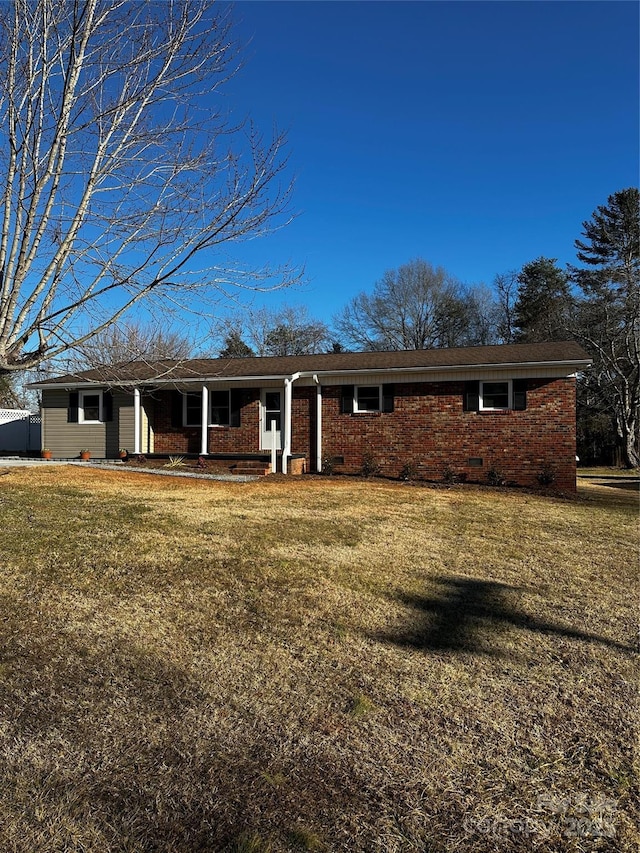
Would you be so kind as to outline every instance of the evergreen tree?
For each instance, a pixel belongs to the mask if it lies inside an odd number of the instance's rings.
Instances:
[[[230,331],[226,336],[224,342],[224,346],[219,353],[219,357],[224,358],[234,358],[255,357],[255,352],[246,343],[242,338],[240,332],[236,331]]]
[[[565,339],[568,335],[567,330],[571,300],[568,275],[556,265],[556,259],[541,257],[525,265],[517,276],[518,290],[513,312],[514,340],[519,343],[540,342]]]
[[[576,334],[593,358],[593,367],[585,378],[587,392],[592,408],[613,417],[625,465],[636,468],[640,463],[639,434],[640,384],[640,195],[637,188],[627,188],[609,196],[607,205],[598,206],[591,219],[583,223],[583,239],[576,239],[577,257],[586,267],[571,267],[571,275],[583,294],[578,304]]]

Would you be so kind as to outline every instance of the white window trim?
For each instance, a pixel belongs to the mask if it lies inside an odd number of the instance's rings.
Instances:
[[[370,414],[380,413],[382,410],[382,385],[369,385],[363,384],[354,386],[353,413]],[[377,409],[359,409],[358,404],[358,390],[361,388],[366,388],[372,390],[377,388],[378,394],[378,405]]]
[[[495,380],[480,380],[479,385],[479,411],[507,411],[513,409],[513,384],[511,379],[506,380],[502,379]],[[508,388],[508,403],[506,407],[485,407],[483,401],[485,384],[499,384],[506,383]]]
[[[103,390],[80,390],[78,397],[78,423],[85,424],[99,424],[104,423],[103,394]],[[99,415],[98,420],[89,420],[84,417],[84,402],[85,396],[96,396],[97,394],[99,398]]]
[[[183,400],[182,415],[182,421],[183,427],[195,428],[196,427],[202,427],[202,419],[200,415],[196,423],[187,423],[187,394],[201,394],[201,391],[182,391]],[[207,426],[213,428],[226,428],[231,424],[216,424],[212,423],[212,410],[213,406],[212,402],[213,390],[209,388],[207,410]],[[220,389],[228,395],[229,411],[229,419],[231,419],[231,408],[230,389]],[[200,409],[201,412],[201,404]]]

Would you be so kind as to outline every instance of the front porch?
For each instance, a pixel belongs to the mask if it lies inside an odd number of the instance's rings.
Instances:
[[[226,390],[212,391],[206,384],[198,388],[154,389],[134,389],[129,428],[121,431],[121,444],[134,456],[144,455],[147,459],[178,456],[191,460],[200,458],[214,462],[226,462],[247,473],[242,469],[266,466],[270,472],[298,474],[315,468],[317,460],[313,454],[316,432],[317,392],[315,388],[299,392],[293,402],[290,387],[287,393],[278,386],[233,387]],[[294,405],[297,420],[303,408],[303,420],[299,423],[294,438],[292,426]]]

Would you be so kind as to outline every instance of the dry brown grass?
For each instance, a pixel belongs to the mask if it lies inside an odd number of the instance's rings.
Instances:
[[[1,478],[0,669],[0,850],[4,851],[164,851],[360,851],[364,852],[636,850],[638,793],[633,765],[636,669],[633,650],[637,604],[637,499],[631,491],[587,484],[577,500],[471,487],[436,489],[371,480],[273,478],[250,484],[219,483],[72,468],[14,469]]]

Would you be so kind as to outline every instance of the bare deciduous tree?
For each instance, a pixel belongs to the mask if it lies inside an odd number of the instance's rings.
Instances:
[[[514,307],[518,290],[518,270],[512,270],[506,273],[496,275],[494,279],[494,289],[496,293],[499,307],[499,317],[497,327],[498,338],[505,343],[512,343],[515,337],[514,318]]]
[[[295,305],[281,305],[278,309],[262,308],[238,314],[223,321],[214,332],[214,337],[223,338],[225,348],[219,352],[228,356],[233,354],[224,350],[234,341],[242,355],[277,356],[312,354],[326,352],[331,346],[331,338],[330,331],[326,324],[309,316],[307,306]],[[240,343],[247,348],[244,352],[238,347]]]
[[[160,325],[151,323],[146,324],[130,321],[119,324],[113,324],[95,335],[80,347],[72,362],[72,369],[87,369],[134,361],[152,362],[164,359],[183,360],[193,356],[193,343],[177,331],[164,328]]]
[[[464,286],[440,267],[436,268],[422,259],[417,259],[388,272],[375,284],[372,295],[362,292],[349,302],[334,323],[346,342],[358,349],[383,350],[422,349],[489,343],[494,336],[490,326],[495,309],[489,306],[487,300],[491,301],[491,294],[481,286],[468,288]]]
[[[30,368],[79,346],[153,293],[171,305],[183,305],[196,297],[227,296],[234,286],[260,290],[283,285],[296,276],[290,269],[243,269],[228,260],[220,249],[262,234],[285,223],[291,186],[285,176],[284,137],[277,133],[266,144],[250,124],[231,122],[220,91],[238,68],[238,51],[231,38],[228,10],[203,0],[158,3],[123,0],[13,0],[0,8],[0,221],[0,372]]]

